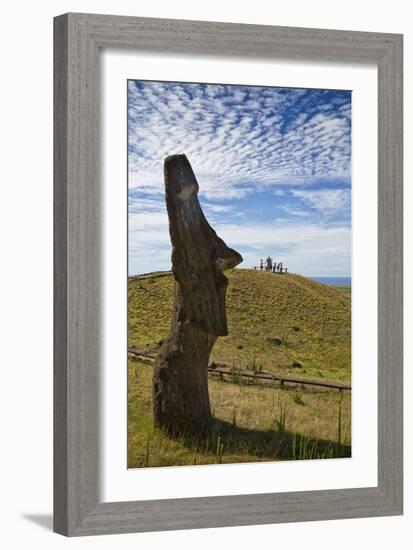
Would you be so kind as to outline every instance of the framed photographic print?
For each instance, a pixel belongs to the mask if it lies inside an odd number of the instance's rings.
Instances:
[[[399,35],[80,14],[68,14],[55,18],[55,447],[55,531],[69,536],[402,514],[402,39]]]

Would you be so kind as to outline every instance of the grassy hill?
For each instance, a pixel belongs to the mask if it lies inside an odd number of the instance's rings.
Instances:
[[[351,293],[349,288],[327,286],[298,275],[290,274],[281,275],[252,270],[237,269],[226,272],[229,282],[227,297],[227,308],[229,335],[218,339],[211,356],[212,361],[243,369],[258,368],[270,373],[347,382],[351,382]],[[159,342],[168,336],[173,300],[173,278],[171,274],[129,279],[128,298],[128,345],[142,348],[157,349]]]

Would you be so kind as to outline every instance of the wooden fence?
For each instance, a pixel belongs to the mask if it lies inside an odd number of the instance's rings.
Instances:
[[[310,386],[337,390],[341,391],[351,391],[351,385],[342,384],[337,382],[331,382],[319,380],[312,380],[286,376],[275,375],[268,373],[245,370],[235,369],[222,365],[215,366],[211,364],[208,369],[209,373],[219,376],[220,379],[229,378],[234,380],[238,377],[249,379],[255,381],[262,381],[268,384],[275,382],[279,383],[281,387],[285,387],[289,385],[298,386]],[[128,350],[128,355],[143,362],[149,363],[153,363],[156,356],[156,352],[150,352],[131,347]]]

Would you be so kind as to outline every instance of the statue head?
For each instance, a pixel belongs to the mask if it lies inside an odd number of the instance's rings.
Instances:
[[[165,159],[164,167],[166,199],[172,248],[172,268],[182,299],[180,320],[192,322],[210,334],[220,336],[227,334],[226,301],[226,290],[228,281],[223,272],[242,262],[242,255],[227,246],[211,227],[205,218],[198,199],[199,186],[186,155],[173,155]]]

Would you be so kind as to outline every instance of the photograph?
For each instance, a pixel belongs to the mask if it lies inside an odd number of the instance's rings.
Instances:
[[[128,169],[128,468],[292,460],[346,458],[351,456],[351,91],[216,84],[127,80]]]

